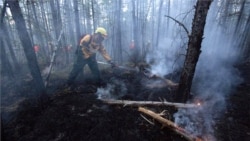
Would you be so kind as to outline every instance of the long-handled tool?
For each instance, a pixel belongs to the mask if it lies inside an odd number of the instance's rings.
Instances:
[[[133,68],[129,67],[116,65],[117,68],[129,71],[139,72],[139,68],[137,67]],[[98,64],[110,65],[110,64],[105,62],[97,61]]]

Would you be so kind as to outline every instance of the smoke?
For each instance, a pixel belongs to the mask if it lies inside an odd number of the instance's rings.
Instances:
[[[122,98],[126,93],[127,95],[127,88],[124,82],[114,78],[111,79],[109,84],[107,84],[107,86],[103,88],[98,88],[96,94],[99,100],[100,99],[117,99]]]
[[[175,122],[178,125],[182,127],[192,134],[199,136],[209,136],[210,140],[216,140],[214,133],[216,125],[216,119],[222,116],[227,106],[226,99],[242,80],[238,71],[233,65],[238,62],[239,56],[238,52],[239,52],[232,41],[233,37],[233,32],[229,33],[233,29],[227,29],[227,35],[224,28],[219,25],[216,19],[216,13],[218,10],[217,3],[213,2],[209,10],[204,33],[204,37],[201,50],[202,50],[196,69],[191,91],[194,95],[194,99],[188,102],[194,102],[197,98],[201,104],[200,108],[194,109],[179,109],[177,113],[174,114]],[[152,54],[148,54],[146,60],[151,66],[151,73],[161,76],[171,73],[175,70],[180,68],[183,64],[183,58],[178,55],[184,54],[186,50],[180,47],[186,42],[181,39],[176,39],[172,38],[163,39],[159,40],[159,46]],[[172,30],[176,27],[172,26]]]
[[[202,52],[200,56],[199,61],[197,65],[195,74],[193,82],[192,91],[194,94],[196,99],[198,99],[202,101],[201,107],[198,109],[179,109],[177,113],[174,113],[175,123],[195,135],[203,136],[204,137],[209,135],[212,139],[209,140],[216,140],[214,133],[216,125],[216,119],[222,116],[226,108],[226,99],[232,92],[235,88],[242,80],[237,69],[233,66],[237,61],[239,55],[237,49],[233,45],[230,39],[232,39],[232,34],[226,34],[223,30],[214,20],[212,16],[208,13],[207,24],[206,22],[204,37],[202,45]],[[210,11],[215,10],[213,6],[217,3],[213,2]]]
[[[146,62],[151,65],[151,69],[150,72],[155,75],[161,76],[162,77],[167,74],[172,73],[172,72],[180,67],[178,62],[182,60],[180,56],[182,49],[180,48],[180,44],[177,44],[181,42],[180,40],[175,41],[169,38],[162,38],[159,42],[159,47],[149,54],[147,54],[146,58]]]

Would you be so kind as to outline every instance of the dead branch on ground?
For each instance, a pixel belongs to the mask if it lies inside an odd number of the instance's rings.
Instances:
[[[152,111],[145,108],[139,107],[138,110],[139,111],[149,116],[150,116],[158,121],[162,124],[163,124],[164,127],[167,127],[176,133],[184,137],[186,140],[191,141],[203,141],[202,139],[191,134],[186,131],[182,128],[177,126],[176,124],[169,120],[162,117],[158,114]]]
[[[162,105],[171,106],[178,108],[194,108],[199,107],[198,105],[194,104],[177,103],[169,102],[165,100],[163,101],[136,101],[124,100],[120,100],[106,99],[102,99],[102,101],[108,104],[116,105],[133,106],[140,106],[153,105],[158,106]]]

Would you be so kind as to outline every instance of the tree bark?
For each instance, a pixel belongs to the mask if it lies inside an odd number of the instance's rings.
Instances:
[[[198,0],[196,4],[196,8],[193,22],[192,27],[192,32],[190,36],[189,37],[188,48],[185,60],[184,65],[180,78],[179,87],[176,96],[176,101],[181,102],[186,102],[190,96],[190,92],[193,78],[195,71],[196,65],[198,61],[200,53],[201,53],[201,45],[203,37],[204,29],[205,26],[207,13],[212,0]]]
[[[16,27],[19,37],[21,41],[22,47],[23,45],[25,56],[26,54],[27,61],[31,74],[33,78],[34,83],[33,83],[36,90],[39,96],[40,100],[46,100],[43,98],[47,98],[47,96],[45,88],[41,75],[40,71],[36,57],[35,53],[33,49],[31,41],[26,27],[25,24],[24,18],[22,14],[21,9],[19,5],[18,0],[8,0],[7,3],[9,4],[10,10],[11,12],[16,25]]]

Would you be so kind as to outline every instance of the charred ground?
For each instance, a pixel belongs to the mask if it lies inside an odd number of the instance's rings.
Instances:
[[[2,93],[1,104],[1,111],[3,124],[2,129],[1,136],[3,140],[12,141],[18,140],[23,141],[48,141],[62,141],[66,140],[71,141],[81,141],[85,140],[92,141],[111,141],[126,140],[131,141],[135,140],[148,141],[159,141],[163,140],[176,141],[186,140],[184,139],[167,128],[163,128],[158,122],[146,117],[154,123],[153,125],[146,121],[137,110],[137,107],[133,107],[113,106],[106,104],[99,100],[96,94],[98,87],[91,80],[91,78],[87,78],[83,81],[77,80],[74,89],[69,89],[64,87],[65,77],[59,75],[51,79],[51,84],[48,91],[50,98],[49,102],[42,106],[37,104],[31,87],[32,81],[25,77],[21,79],[23,81],[14,81],[6,80],[2,84],[1,95]],[[216,136],[219,141],[237,141],[239,140],[246,141],[250,139],[250,126],[249,122],[250,112],[249,102],[250,98],[250,61],[238,67],[241,72],[244,79],[243,83],[239,85],[237,89],[227,100],[229,104],[224,116],[216,120]],[[175,90],[166,87],[156,88],[147,88],[140,84],[148,80],[140,73],[130,73],[126,71],[103,70],[102,74],[106,83],[111,83],[119,87],[114,90],[118,99],[141,100],[159,100],[159,97],[172,101]],[[167,110],[166,118],[173,120],[172,114],[175,112],[175,108],[163,106],[157,107],[153,106],[148,108],[156,112]],[[125,84],[127,88],[126,93],[120,95],[121,91],[120,86],[121,82]],[[116,80],[120,80],[118,84]]]

